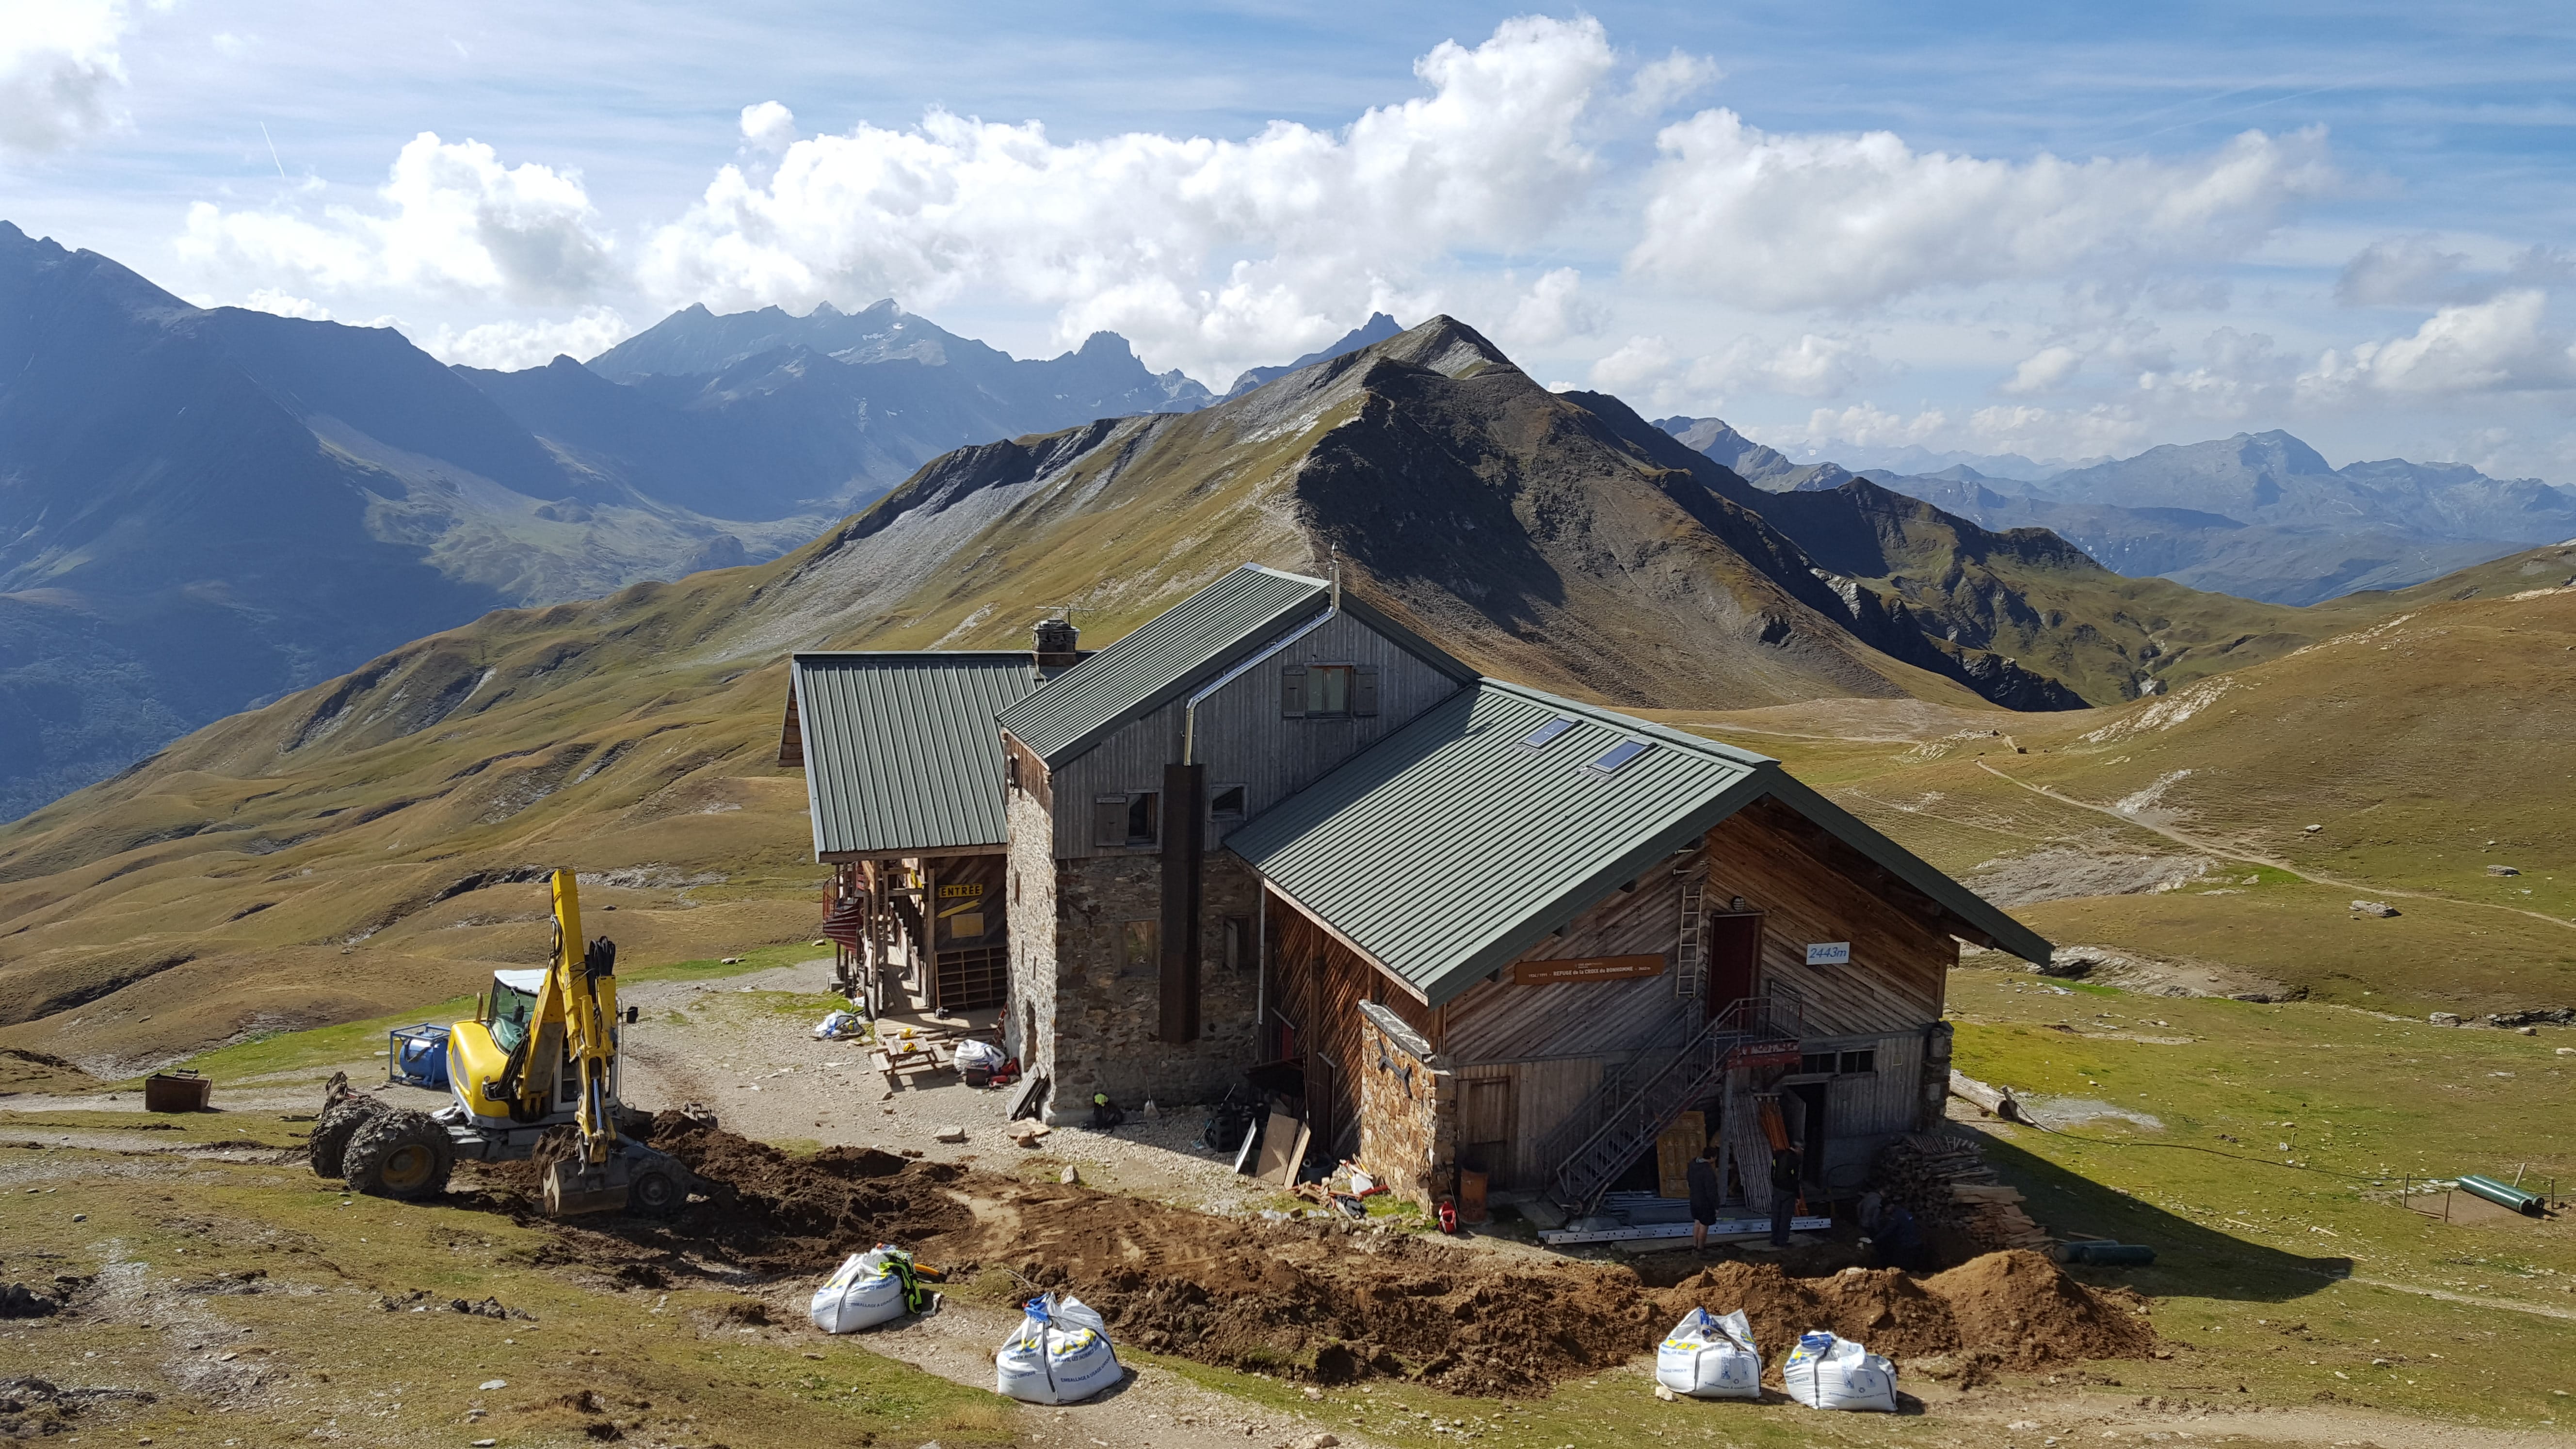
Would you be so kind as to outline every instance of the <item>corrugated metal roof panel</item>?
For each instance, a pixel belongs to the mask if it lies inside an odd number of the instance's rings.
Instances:
[[[800,725],[816,858],[847,852],[921,851],[1005,844],[1004,769],[996,715],[1033,692],[1040,684],[1030,654],[1016,651],[800,653],[792,657],[793,703]]]
[[[1158,707],[1210,678],[1237,655],[1267,640],[1293,621],[1321,607],[1331,590],[1328,582],[1249,564],[1239,567],[1193,597],[1159,613],[1139,629],[1052,679],[1047,686],[1002,712],[999,724],[1052,766],[1078,756],[1127,719]]]
[[[2049,944],[1948,877],[1800,785],[1767,757],[1502,681],[1483,680],[1227,837],[1227,844],[1292,899],[1324,920],[1436,1006],[1517,957],[1546,934],[1756,799],[1773,793],[2019,955],[2045,961]],[[1596,764],[1615,752],[1632,756],[1608,771]],[[1543,725],[1569,721],[1532,746]]]
[[[1295,900],[1327,921],[1435,1004],[1512,959],[1538,938],[1756,795],[1769,759],[1513,684],[1485,679],[1228,837],[1227,844]],[[1595,768],[1594,762],[1631,739],[1649,747],[1613,771]],[[1573,722],[1536,747],[1522,742],[1558,716]]]

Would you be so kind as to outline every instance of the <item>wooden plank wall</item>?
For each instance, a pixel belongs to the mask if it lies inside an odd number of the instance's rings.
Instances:
[[[1443,1007],[1436,1040],[1442,1053],[1460,1064],[1626,1054],[1655,1043],[1679,1044],[1699,1023],[1697,1002],[1678,1000],[1671,966],[1677,948],[1683,885],[1704,866],[1703,853],[1695,849],[1649,869],[1632,892],[1615,891],[1570,924],[1563,936],[1549,938],[1523,955],[1522,962],[1608,956],[1663,955],[1667,967],[1662,975],[1595,982],[1518,984],[1507,967],[1498,981],[1481,982]]]
[[[1298,1051],[1309,1060],[1309,1111],[1316,1119],[1316,1141],[1328,1148],[1356,1118],[1359,1102],[1359,1073],[1375,1065],[1366,1052],[1361,1002],[1378,1002],[1427,1036],[1432,1014],[1418,1001],[1392,985],[1386,976],[1328,934],[1292,904],[1272,892],[1266,910],[1273,953],[1272,1010],[1296,1031]],[[1319,1086],[1313,1060],[1319,1054],[1331,1064],[1329,1086]]]
[[[1765,981],[1785,984],[1798,999],[1807,1036],[1858,1035],[1922,1028],[1940,1019],[1948,971],[1957,961],[1956,941],[1886,901],[1866,884],[1818,858],[1804,843],[1803,818],[1768,797],[1728,818],[1709,833],[1709,899],[1714,909],[1736,894],[1767,915],[1762,966]],[[1852,960],[1848,966],[1809,968],[1804,962],[1807,943],[1849,940]]]
[[[1529,1146],[1545,1139],[1575,1106],[1596,1089],[1607,1064],[1618,1058],[1585,1057],[1471,1065],[1457,1069],[1462,1097],[1473,1091],[1472,1080],[1508,1079],[1512,1084],[1511,1156],[1488,1184],[1497,1189],[1544,1187],[1551,1164],[1528,1161]],[[1468,1146],[1462,1135],[1461,1150]]]
[[[1208,766],[1209,795],[1228,785],[1245,785],[1249,820],[1453,694],[1461,684],[1345,613],[1220,690],[1199,706],[1195,755]],[[1098,795],[1160,790],[1164,765],[1180,760],[1185,701],[1177,701],[1128,724],[1081,757],[1065,762],[1054,778],[1060,804],[1054,815],[1058,858],[1126,853],[1126,847],[1097,848],[1091,841],[1090,802]],[[1345,663],[1377,669],[1379,713],[1375,717],[1313,720],[1282,718],[1279,670],[1308,663]],[[1210,823],[1205,846],[1212,852],[1220,846],[1231,821]]]

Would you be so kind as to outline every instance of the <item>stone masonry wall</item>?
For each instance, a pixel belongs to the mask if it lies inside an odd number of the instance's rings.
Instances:
[[[1363,1029],[1364,1058],[1357,1066],[1360,1082],[1360,1166],[1387,1183],[1393,1194],[1432,1211],[1440,1197],[1454,1193],[1458,1119],[1458,1078],[1436,1055],[1418,1055],[1414,1048],[1425,1044],[1408,1032],[1401,1037],[1371,1020]]]
[[[1104,1092],[1132,1114],[1148,1098],[1168,1108],[1217,1101],[1254,1061],[1254,1019],[1258,974],[1248,928],[1258,905],[1258,879],[1238,858],[1219,852],[1205,857],[1202,881],[1202,1005],[1200,1038],[1178,1046],[1158,1040],[1160,979],[1154,950],[1131,947],[1130,925],[1159,922],[1161,858],[1152,852],[1051,861],[1055,889],[1053,983],[1029,985],[1047,996],[1038,1030],[1053,1037],[1043,1048],[1052,1080],[1046,1118],[1055,1125],[1083,1120],[1094,1092]],[[1230,916],[1246,926],[1234,971],[1227,968],[1226,923]],[[1023,834],[1016,817],[1012,823],[1015,857]]]
[[[1042,795],[1013,787],[1005,791],[1009,850],[1006,883],[1010,978],[1004,1013],[1005,1049],[1020,1060],[1025,1072],[1059,1081],[1053,1049],[1057,1028],[1057,944],[1062,921],[1049,815]],[[1050,1107],[1061,1092],[1059,1087],[1050,1091]],[[1034,769],[1033,759],[1023,759],[1023,769]]]

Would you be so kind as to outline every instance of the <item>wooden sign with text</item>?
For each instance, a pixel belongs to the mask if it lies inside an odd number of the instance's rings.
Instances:
[[[1666,968],[1666,958],[1660,954],[1524,961],[1513,966],[1513,979],[1518,984],[1582,982],[1652,977],[1662,975]]]

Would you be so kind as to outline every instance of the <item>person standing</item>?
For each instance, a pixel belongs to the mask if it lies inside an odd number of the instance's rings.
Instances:
[[[1794,1147],[1784,1146],[1774,1150],[1771,1161],[1772,1215],[1770,1241],[1776,1247],[1786,1247],[1789,1242],[1792,1222],[1802,1176],[1801,1156]]]
[[[1694,1250],[1706,1251],[1708,1230],[1715,1220],[1721,1194],[1721,1188],[1716,1162],[1721,1146],[1719,1141],[1711,1140],[1700,1155],[1689,1162],[1686,1171]]]

